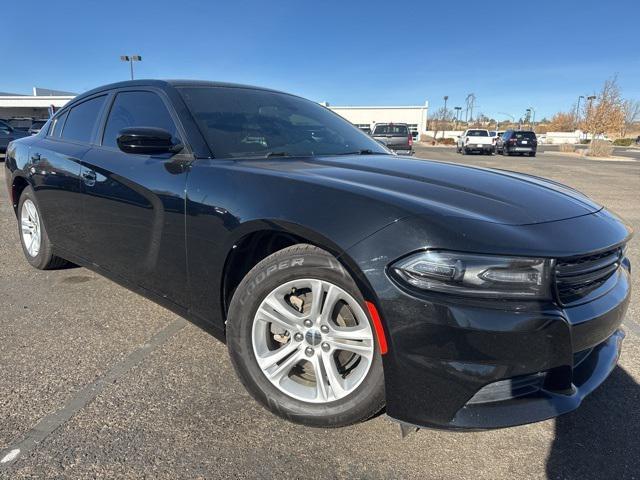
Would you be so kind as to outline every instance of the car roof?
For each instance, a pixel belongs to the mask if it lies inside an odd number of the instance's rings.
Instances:
[[[267,91],[277,93],[287,93],[276,90],[262,87],[240,84],[225,82],[179,79],[170,80],[148,79],[141,79],[139,80],[132,80],[113,83],[94,88],[77,96],[70,102],[65,107],[75,104],[84,99],[97,93],[122,88],[140,86],[151,86],[160,88],[173,87],[216,87],[241,88]]]

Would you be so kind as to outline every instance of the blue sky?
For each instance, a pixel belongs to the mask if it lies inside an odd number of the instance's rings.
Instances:
[[[617,74],[624,97],[640,99],[640,44],[637,31],[640,20],[639,0],[596,1],[574,0],[499,2],[461,1],[267,1],[119,1],[31,1],[10,2],[2,8],[8,14],[1,24],[6,47],[0,56],[4,65],[0,91],[28,93],[33,85],[79,92],[104,84],[129,78],[128,65],[119,61],[120,54],[141,54],[144,61],[136,65],[136,78],[192,78],[228,81],[272,87],[336,105],[409,105],[430,101],[432,111],[441,106],[443,95],[449,95],[449,106],[462,105],[467,93],[476,93],[478,110],[493,117],[504,111],[520,117],[528,106],[536,108],[538,118],[572,106],[578,95],[595,93],[607,77]]]

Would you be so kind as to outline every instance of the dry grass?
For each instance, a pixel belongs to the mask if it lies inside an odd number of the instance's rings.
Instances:
[[[565,144],[560,144],[559,150],[560,152],[569,153],[575,152],[576,148],[574,144],[564,143]]]
[[[613,145],[609,142],[601,140],[592,141],[589,147],[587,155],[597,157],[608,157],[612,154],[614,149]]]

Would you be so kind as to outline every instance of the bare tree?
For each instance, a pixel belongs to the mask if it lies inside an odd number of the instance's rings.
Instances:
[[[597,135],[599,135],[609,132],[619,132],[624,125],[625,115],[623,103],[617,82],[617,78],[614,77],[605,81],[601,90],[594,100],[590,99],[586,104],[584,108],[584,119],[582,123],[582,129],[591,134],[593,141]]]
[[[444,136],[444,130],[446,130],[446,126],[449,116],[449,110],[443,106],[438,109],[434,114],[432,122],[432,127],[434,131],[434,140],[437,139],[437,135],[440,128],[443,130],[443,138]]]
[[[635,100],[625,100],[623,104],[624,116],[624,120],[622,128],[620,132],[620,137],[625,137],[627,132],[633,125],[636,121],[640,120],[640,102]]]
[[[551,120],[547,128],[548,131],[561,132],[569,132],[574,130],[576,123],[575,108],[572,112],[559,112],[554,115]]]

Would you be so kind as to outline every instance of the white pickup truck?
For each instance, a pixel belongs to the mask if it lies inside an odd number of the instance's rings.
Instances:
[[[490,136],[489,130],[481,129],[468,129],[462,135],[458,137],[457,144],[457,152],[460,153],[465,154],[473,152],[477,152],[490,155],[494,153],[495,147],[494,141],[496,137]]]

